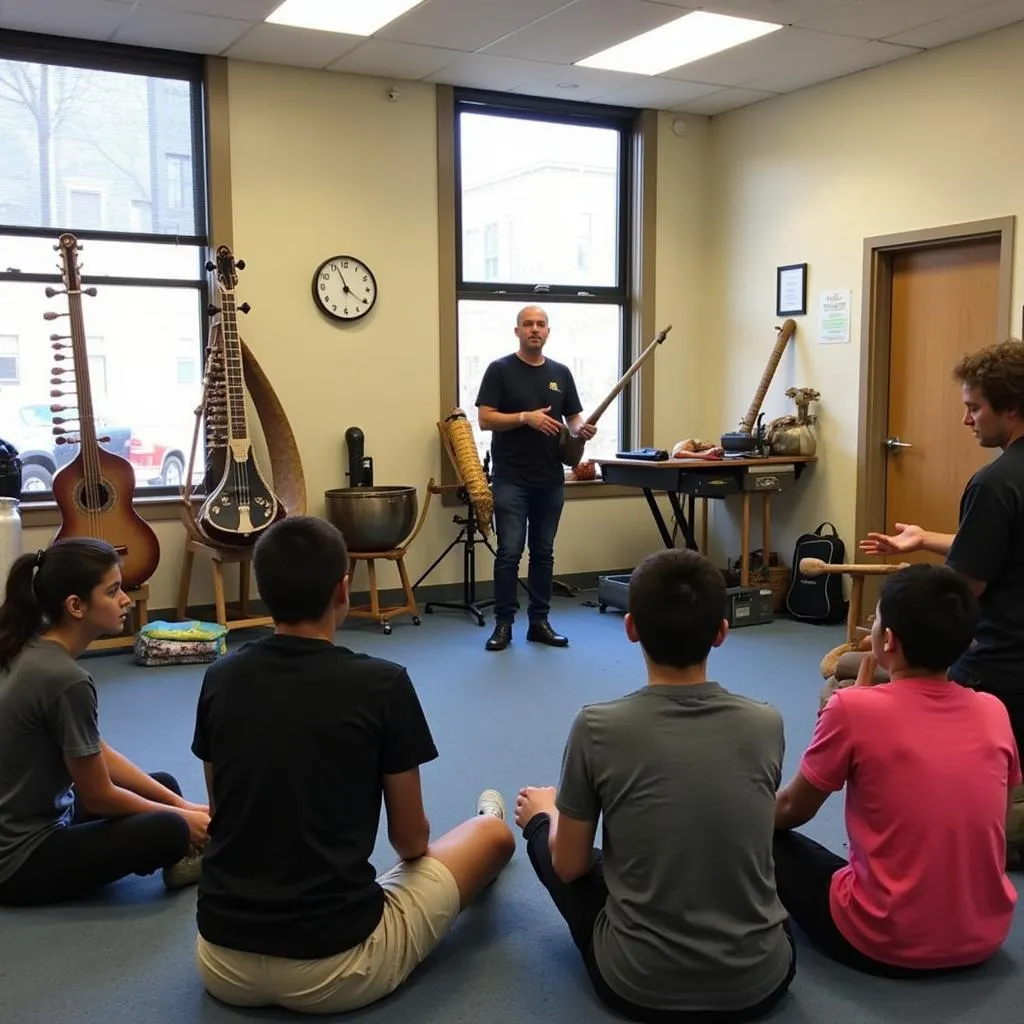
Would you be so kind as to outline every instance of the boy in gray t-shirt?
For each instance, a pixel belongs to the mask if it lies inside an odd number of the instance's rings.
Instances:
[[[795,972],[795,956],[783,909],[775,890],[772,851],[775,794],[780,782],[784,748],[783,721],[775,708],[731,693],[705,677],[708,654],[726,639],[726,591],[722,575],[707,559],[692,550],[668,549],[647,557],[631,575],[625,630],[629,639],[642,645],[649,685],[617,700],[583,707],[575,719],[565,748],[559,788],[524,787],[516,802],[516,822],[523,830],[532,864],[567,922],[598,995],[615,1010],[632,1019],[749,1020],[768,1012],[785,994]],[[603,818],[601,851],[592,849],[599,818]]]

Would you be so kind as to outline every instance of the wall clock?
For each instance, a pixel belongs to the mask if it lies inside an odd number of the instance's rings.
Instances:
[[[324,314],[336,320],[350,322],[362,318],[374,307],[377,297],[377,284],[372,271],[362,260],[348,255],[337,255],[326,260],[318,266],[313,276],[312,289],[314,301]]]

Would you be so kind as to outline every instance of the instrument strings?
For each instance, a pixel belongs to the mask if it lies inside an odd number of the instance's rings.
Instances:
[[[224,340],[224,366],[225,380],[228,386],[228,440],[248,439],[244,404],[245,400],[234,297],[233,291],[225,290],[222,297],[222,320]],[[249,508],[251,497],[247,471],[247,462],[240,462],[234,458],[229,444],[227,456],[231,461],[231,471],[239,504]]]

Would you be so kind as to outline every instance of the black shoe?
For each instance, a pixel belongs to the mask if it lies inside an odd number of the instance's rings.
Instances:
[[[508,646],[512,639],[512,625],[509,623],[497,623],[492,634],[485,644],[486,651],[497,651],[504,650]]]
[[[526,637],[528,641],[538,642],[555,647],[566,647],[569,643],[568,638],[555,632],[547,620],[538,620],[530,623]]]

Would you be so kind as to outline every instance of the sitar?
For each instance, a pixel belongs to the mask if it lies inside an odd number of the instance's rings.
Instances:
[[[197,521],[199,529],[214,543],[235,546],[253,544],[265,530],[286,515],[286,509],[268,481],[256,459],[248,423],[243,363],[237,324],[237,311],[248,309],[247,303],[236,308],[237,271],[245,267],[242,261],[236,262],[229,247],[222,245],[217,248],[215,260],[208,264],[208,269],[215,270],[220,298],[224,396],[226,415],[226,442],[220,476],[199,511]]]
[[[622,376],[607,396],[595,409],[586,420],[586,424],[595,425],[601,416],[639,370],[643,364],[663,342],[671,329],[670,325],[662,329],[659,333]],[[576,467],[582,460],[587,439],[572,434],[567,426],[562,424],[559,435],[559,455],[563,464],[570,467]]]
[[[134,509],[135,473],[128,460],[101,447],[110,438],[97,438],[90,383],[82,300],[82,295],[96,296],[95,287],[83,288],[78,256],[80,246],[73,234],[63,233],[55,247],[60,252],[64,289],[67,295],[70,335],[50,335],[56,363],[65,362],[66,340],[70,337],[76,400],[75,416],[54,415],[54,433],[57,444],[77,444],[79,449],[73,460],[57,471],[52,484],[53,495],[63,520],[54,540],[76,537],[90,537],[105,540],[117,550],[121,559],[122,585],[128,591],[150,580],[159,563],[160,549],[156,534]],[[67,383],[68,367],[56,366],[50,382],[59,386]],[[49,407],[55,415],[71,411],[67,405],[55,404]],[[72,392],[53,390],[50,397],[59,398]],[[43,319],[54,320],[63,314],[46,312]],[[52,297],[60,292],[48,287],[45,295]],[[77,418],[77,429],[64,426]]]
[[[724,433],[721,438],[722,446],[726,452],[740,453],[752,450],[756,442],[753,436],[753,430],[764,399],[788,343],[795,333],[797,325],[793,319],[786,319],[781,327],[776,328],[777,334],[776,340],[750,405],[746,414],[740,422],[738,431]]]

